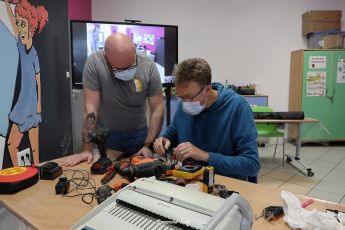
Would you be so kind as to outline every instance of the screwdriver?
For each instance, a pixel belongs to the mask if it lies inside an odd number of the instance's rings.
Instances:
[[[120,167],[120,162],[118,161],[116,162],[112,165],[109,167],[108,168],[106,173],[102,179],[101,180],[101,184],[104,185],[108,183],[116,174]]]
[[[169,164],[175,164],[176,162],[175,163],[175,158],[173,153],[173,149],[174,148],[170,147],[166,150],[165,154],[166,158],[166,162]]]

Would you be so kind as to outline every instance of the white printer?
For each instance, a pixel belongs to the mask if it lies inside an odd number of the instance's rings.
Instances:
[[[153,178],[141,178],[130,184],[110,197],[92,210],[70,229],[88,230],[99,229],[103,230],[110,229],[123,229],[127,230],[142,229],[152,230],[175,229],[195,229],[240,230],[251,229],[253,216],[252,210],[248,202],[242,197],[234,192],[228,199],[224,199],[204,193],[192,190],[176,185],[160,181]]]

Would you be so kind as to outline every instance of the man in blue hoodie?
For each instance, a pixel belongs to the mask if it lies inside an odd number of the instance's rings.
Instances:
[[[191,59],[187,59],[178,64],[174,72],[175,78],[176,93],[180,99],[172,124],[167,128],[161,137],[155,140],[154,145],[155,152],[164,155],[166,150],[171,146],[175,146],[174,153],[178,161],[183,161],[191,159],[214,167],[215,173],[234,178],[245,180],[249,177],[256,176],[260,168],[257,144],[257,133],[250,106],[245,99],[229,89],[225,89],[220,83],[211,83],[212,74],[210,66],[205,60],[198,58]]]

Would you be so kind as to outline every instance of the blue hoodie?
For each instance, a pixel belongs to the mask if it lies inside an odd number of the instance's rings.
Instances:
[[[247,180],[248,176],[256,176],[260,168],[257,144],[257,133],[250,106],[244,98],[234,92],[230,89],[226,89],[219,83],[212,83],[212,88],[218,91],[218,96],[215,102],[208,108],[203,111],[198,115],[192,116],[186,113],[182,109],[182,103],[179,104],[171,124],[162,135],[171,141],[173,146],[188,141],[200,149],[209,152],[209,157],[208,164],[214,167],[215,173],[226,176],[244,180]]]

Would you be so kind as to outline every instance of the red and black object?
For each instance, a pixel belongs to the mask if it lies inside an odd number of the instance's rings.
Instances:
[[[114,179],[114,177],[120,168],[120,163],[121,165],[120,161],[118,161],[116,162],[108,168],[107,172],[106,173],[102,179],[101,180],[101,184],[104,185],[108,183],[113,177]]]
[[[106,141],[111,132],[109,129],[105,128],[100,128],[89,134],[89,138],[85,141],[88,142],[92,142],[96,144],[99,150],[100,154],[100,159],[94,163],[91,167],[91,173],[94,174],[103,174],[107,172],[108,168],[112,165],[112,161],[106,156]]]
[[[113,190],[116,192],[120,190],[129,184],[129,181],[127,181],[123,179],[119,179],[115,180],[113,187]]]
[[[34,166],[22,166],[18,167],[13,167],[2,170],[0,170],[0,194],[12,194],[31,186],[37,183],[39,179],[39,173],[38,169]]]
[[[156,159],[150,158],[145,158],[138,156],[132,158],[130,163],[129,166],[128,166],[124,168],[120,168],[119,173],[122,176],[129,178],[130,180],[134,180],[136,178],[149,177],[154,176],[158,178],[163,175],[166,171],[167,169],[163,162],[160,161]]]
[[[102,156],[99,160],[94,163],[93,164],[91,167],[91,173],[94,174],[105,174],[110,166],[112,166],[112,161],[109,159],[105,157],[103,159]]]

